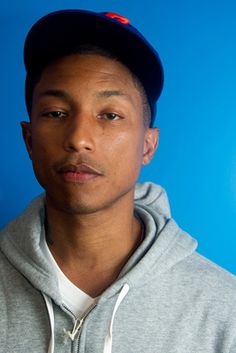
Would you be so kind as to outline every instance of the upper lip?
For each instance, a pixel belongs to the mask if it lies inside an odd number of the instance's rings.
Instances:
[[[72,172],[77,173],[81,173],[81,172],[93,174],[100,175],[102,175],[102,173],[95,168],[89,165],[83,163],[81,164],[76,165],[74,164],[68,164],[64,165],[58,169],[58,172],[61,173]]]

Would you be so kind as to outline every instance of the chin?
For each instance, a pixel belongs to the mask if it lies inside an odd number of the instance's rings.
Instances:
[[[50,193],[46,192],[47,196],[47,203],[53,208],[71,215],[80,215],[91,214],[106,210],[117,206],[120,207],[126,207],[125,205],[129,205],[133,202],[134,192],[134,185],[129,185],[125,188],[112,188],[117,190],[112,192],[111,188],[106,189],[99,186],[92,190],[83,190],[74,188],[73,190],[67,190],[59,188],[55,190],[54,187],[54,193]]]
[[[99,210],[95,207],[89,206],[90,205],[74,204],[64,204],[61,209],[64,212],[71,215],[82,215],[91,214],[96,212]]]

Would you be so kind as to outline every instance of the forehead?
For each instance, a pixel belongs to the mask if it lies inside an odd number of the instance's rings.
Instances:
[[[82,84],[84,81],[88,83],[91,81],[95,82],[109,82],[126,87],[128,89],[137,93],[137,85],[135,81],[134,76],[127,67],[115,59],[106,57],[98,54],[75,54],[60,58],[49,64],[42,72],[39,82],[60,82],[63,78],[69,80],[78,79],[78,83]]]
[[[128,68],[118,61],[100,55],[82,54],[74,54],[59,59],[53,62],[45,68],[38,83],[36,85],[33,93],[32,106],[32,110],[47,102],[51,102],[51,98],[61,99],[72,105],[79,108],[88,103],[92,105],[98,102],[116,103],[128,110],[133,109],[138,117],[143,117],[143,99],[133,75]]]
[[[51,98],[58,98],[63,100],[80,108],[85,104],[96,104],[96,102],[113,102],[125,108],[129,113],[131,108],[136,116],[143,117],[143,100],[134,77],[127,67],[118,61],[100,55],[82,54],[74,54],[59,59],[47,66],[42,73],[39,81],[36,85],[33,95],[32,105],[33,109],[38,106],[51,101]]]

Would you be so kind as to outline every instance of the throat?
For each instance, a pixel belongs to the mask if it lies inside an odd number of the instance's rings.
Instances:
[[[82,241],[77,242],[77,246],[72,242],[68,241],[63,243],[58,241],[59,239],[51,241],[50,234],[47,238],[50,251],[57,264],[66,277],[77,287],[92,297],[97,297],[117,279],[122,269],[137,248],[141,243],[144,237],[144,231],[139,221],[135,220],[135,225],[133,232],[122,233],[122,236],[109,234],[100,234],[100,237],[86,238],[84,234]]]

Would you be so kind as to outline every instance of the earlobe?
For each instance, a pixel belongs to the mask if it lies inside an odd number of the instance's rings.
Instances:
[[[144,147],[142,164],[145,165],[149,163],[154,155],[157,148],[158,147],[159,137],[160,130],[157,128],[148,128],[145,133]]]
[[[27,149],[30,159],[32,159],[32,141],[31,128],[31,124],[28,122],[23,121],[22,123],[21,121],[22,135]]]

